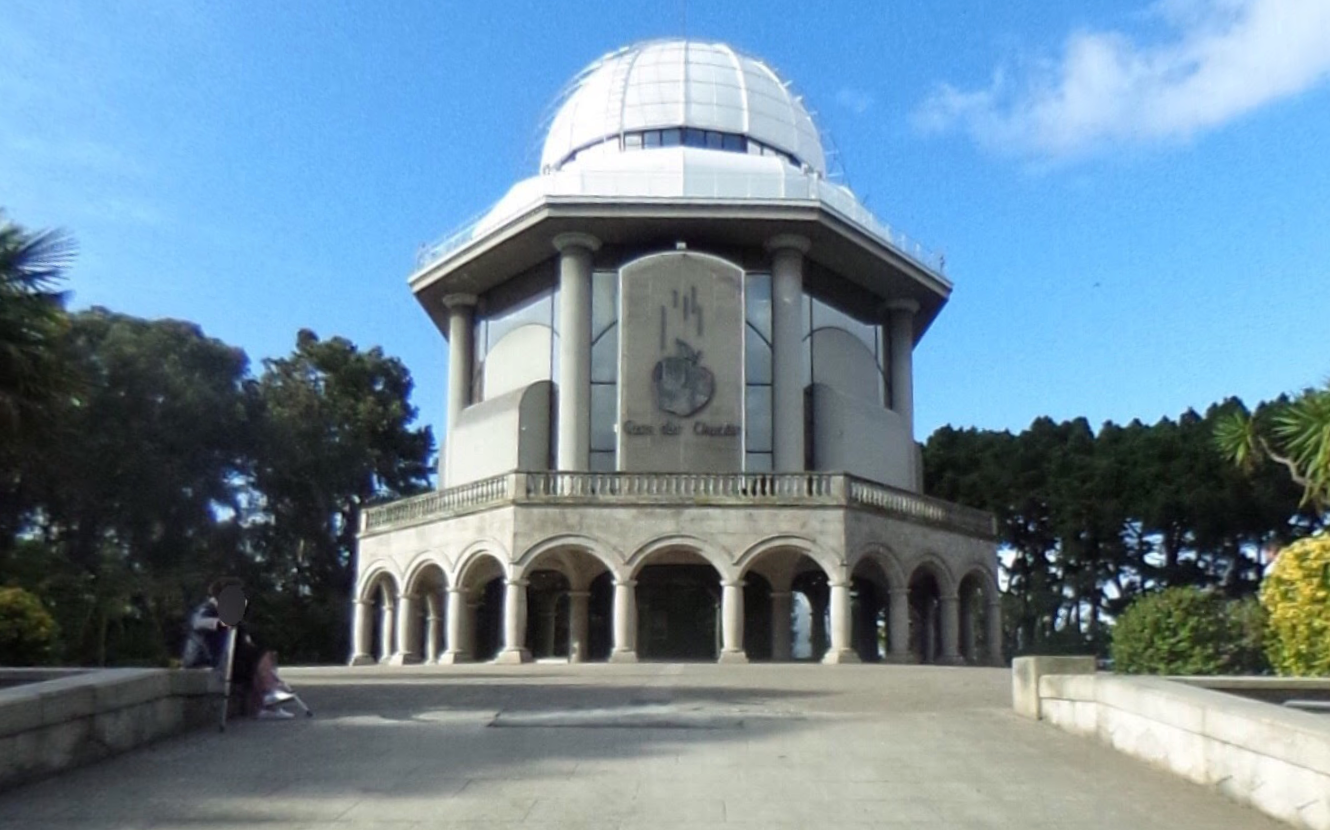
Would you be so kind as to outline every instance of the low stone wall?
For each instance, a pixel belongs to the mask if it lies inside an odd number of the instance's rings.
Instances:
[[[1072,733],[1097,738],[1120,751],[1204,785],[1215,787],[1226,795],[1305,830],[1330,830],[1330,716],[1299,711],[1168,678],[1087,673],[1055,674],[1046,672],[1037,679],[1038,717]],[[1031,670],[1020,661],[1042,658],[1018,658],[1013,673]],[[1017,700],[1018,711],[1029,712],[1031,704]],[[1274,689],[1279,678],[1266,679]]]
[[[32,670],[4,669],[0,671],[0,702],[0,791],[62,770],[114,755],[157,740],[214,722],[221,711],[216,676],[208,670],[128,669],[92,670]]]

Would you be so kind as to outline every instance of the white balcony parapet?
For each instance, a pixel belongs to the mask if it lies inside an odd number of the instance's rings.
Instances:
[[[362,533],[373,533],[443,519],[504,505],[557,504],[592,506],[653,505],[687,505],[715,507],[756,505],[857,507],[920,523],[935,525],[987,538],[996,537],[995,517],[986,512],[839,473],[680,473],[514,472],[439,491],[367,508],[362,515]]]
[[[445,259],[482,236],[522,216],[543,203],[573,196],[582,201],[629,201],[676,200],[813,202],[828,208],[900,254],[941,278],[945,269],[945,257],[877,219],[850,191],[820,177],[795,171],[778,177],[767,173],[736,173],[707,170],[641,171],[601,171],[572,169],[547,174],[527,180],[495,209],[470,220],[435,243],[423,245],[417,254],[416,269],[422,269]]]

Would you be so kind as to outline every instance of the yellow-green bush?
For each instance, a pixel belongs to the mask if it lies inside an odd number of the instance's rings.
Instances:
[[[23,666],[44,665],[52,661],[58,637],[58,628],[54,619],[35,595],[19,587],[0,587],[0,666]]]
[[[1330,676],[1330,535],[1322,533],[1295,542],[1282,550],[1262,585],[1260,596],[1268,615],[1267,653],[1271,664],[1279,674],[1289,676]]]

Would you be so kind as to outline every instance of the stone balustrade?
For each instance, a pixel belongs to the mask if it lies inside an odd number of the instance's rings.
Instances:
[[[504,505],[574,504],[579,505],[672,505],[739,506],[752,505],[857,507],[922,524],[935,525],[982,538],[995,538],[996,526],[992,514],[840,473],[607,473],[557,471],[506,474],[365,509],[360,523],[363,534],[439,520]]]

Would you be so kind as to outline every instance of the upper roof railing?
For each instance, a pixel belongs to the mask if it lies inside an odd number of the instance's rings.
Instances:
[[[835,212],[899,254],[946,281],[944,254],[930,249],[899,230],[879,221],[847,190],[818,177],[792,169],[787,174],[704,171],[588,171],[564,169],[527,180],[530,194],[507,205],[503,215],[494,215],[492,210],[479,215],[438,241],[420,247],[416,261],[417,271],[447,258],[489,230],[496,229],[537,207],[551,197],[581,197],[590,199],[659,200],[695,199],[722,200],[733,199],[815,201]]]

